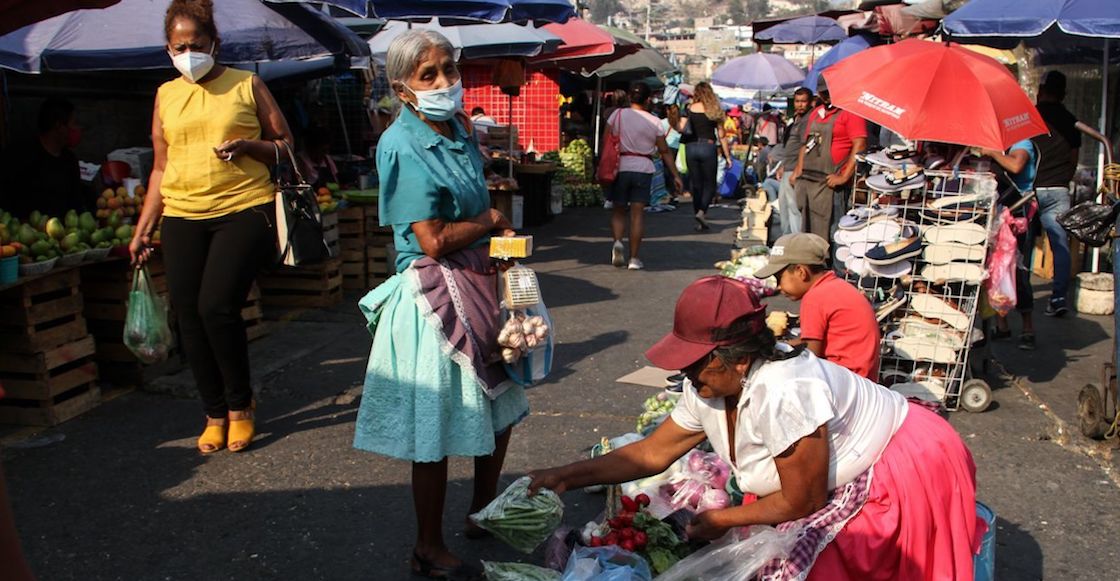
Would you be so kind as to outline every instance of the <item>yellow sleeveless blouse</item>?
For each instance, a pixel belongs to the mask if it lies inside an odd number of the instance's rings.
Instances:
[[[204,84],[194,84],[178,78],[163,84],[158,90],[159,112],[164,138],[168,145],[166,166],[160,188],[166,216],[193,219],[203,219],[219,217],[273,201],[275,190],[266,164],[244,155],[227,162],[218,158],[212,149],[228,139],[260,139],[261,131],[252,85],[253,73],[227,67],[218,77]]]

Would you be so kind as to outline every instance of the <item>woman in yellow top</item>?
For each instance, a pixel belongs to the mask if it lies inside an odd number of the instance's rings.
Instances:
[[[246,449],[255,435],[246,332],[240,313],[251,285],[260,269],[278,256],[273,221],[274,189],[267,166],[292,143],[288,124],[264,83],[256,75],[213,63],[221,47],[210,0],[173,0],[166,13],[165,26],[169,54],[181,76],[162,85],[157,92],[153,117],[154,164],[146,199],[130,249],[134,264],[141,265],[150,257],[150,235],[163,217],[162,242],[170,294],[179,325],[183,347],[196,380],[207,418],[206,427],[197,444],[201,453],[212,453],[227,445],[232,452]]]

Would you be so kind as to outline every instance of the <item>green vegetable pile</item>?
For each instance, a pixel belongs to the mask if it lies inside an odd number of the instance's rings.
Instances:
[[[503,563],[482,561],[487,581],[558,581],[562,575],[557,571],[528,564],[518,563]]]
[[[555,492],[543,488],[534,496],[528,497],[529,477],[522,477],[509,486],[506,490],[487,506],[477,513],[470,515],[470,519],[481,528],[489,531],[512,547],[525,553],[530,553],[550,536],[560,525],[563,517],[563,503]]]
[[[586,140],[581,138],[571,141],[566,147],[559,150],[558,158],[563,168],[574,177],[581,181],[587,182],[591,180],[592,176],[592,151]]]
[[[658,419],[671,413],[675,408],[679,395],[673,395],[663,392],[648,398],[643,405],[643,412],[639,415],[636,427],[636,431],[642,434],[646,434],[648,428],[654,424]]]
[[[673,566],[682,558],[688,554],[688,546],[676,534],[670,525],[645,512],[639,512],[633,516],[634,527],[644,531],[647,541],[646,547],[639,552],[649,563],[655,575],[663,573]]]

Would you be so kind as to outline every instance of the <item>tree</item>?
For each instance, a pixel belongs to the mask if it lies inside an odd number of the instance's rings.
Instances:
[[[728,18],[736,25],[743,25],[749,22],[742,0],[730,0],[727,8]]]
[[[751,21],[766,17],[770,12],[769,0],[747,0],[747,4],[746,8]]]
[[[593,22],[606,23],[608,18],[623,10],[620,0],[590,0],[588,3],[591,10],[591,19]]]

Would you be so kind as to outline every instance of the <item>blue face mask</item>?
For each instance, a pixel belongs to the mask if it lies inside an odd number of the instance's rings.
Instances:
[[[446,121],[452,118],[456,112],[462,109],[463,89],[461,80],[455,82],[451,87],[422,91],[417,91],[405,85],[417,98],[416,109],[426,117],[434,121]]]

